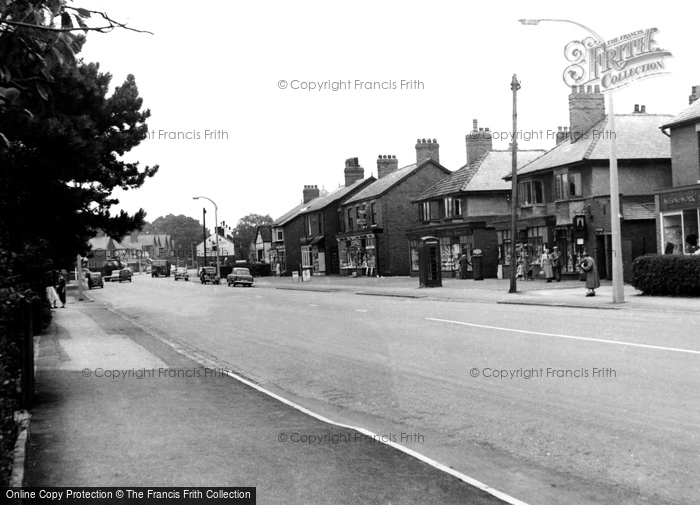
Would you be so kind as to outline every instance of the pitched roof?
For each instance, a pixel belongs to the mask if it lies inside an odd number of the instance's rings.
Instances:
[[[438,163],[431,159],[428,159],[419,164],[415,163],[394,171],[378,179],[344,203],[352,203],[379,196],[387,191],[423,167],[431,163],[444,171],[448,176],[451,172]]]
[[[327,206],[340,200],[348,194],[366,184],[371,184],[372,182],[377,180],[373,177],[369,177],[354,182],[354,183],[349,186],[342,186],[335,189],[323,196],[313,199],[309,204],[307,208],[301,210],[300,213],[319,211]]]
[[[679,126],[685,123],[689,123],[700,122],[700,100],[697,100],[679,114],[671,119],[668,123],[664,124],[661,128],[665,128],[673,126]]]
[[[426,190],[415,201],[419,201],[467,191],[484,191],[507,190],[511,189],[511,185],[502,178],[512,167],[512,150],[493,150],[483,155],[471,164],[466,165]],[[544,150],[518,150],[518,156],[517,160],[519,168],[539,157],[547,151]]]
[[[615,115],[616,123],[615,135],[618,159],[654,159],[665,158],[670,159],[670,139],[659,130],[659,126],[670,119],[671,115],[660,115],[641,113]],[[608,128],[608,115],[588,131],[577,141],[572,143],[571,139],[562,142],[549,151],[522,168],[517,174],[527,174],[543,170],[572,164],[588,160],[608,160],[612,135]],[[503,174],[508,179],[509,175]]]
[[[288,222],[295,217],[299,215],[302,209],[308,206],[310,202],[305,203],[301,202],[273,222],[271,226],[276,227],[282,226]]]
[[[271,242],[272,235],[271,232],[271,226],[269,225],[260,225],[262,226],[258,226],[258,230],[257,232],[262,238],[263,242]]]
[[[110,250],[114,248],[114,243],[112,238],[108,236],[102,236],[98,237],[90,238],[89,243],[93,251],[94,250]]]

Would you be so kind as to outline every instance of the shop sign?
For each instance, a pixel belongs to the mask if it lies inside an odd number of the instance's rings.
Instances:
[[[663,211],[700,207],[700,189],[696,189],[694,190],[690,190],[679,192],[666,193],[659,195],[660,210]]]
[[[596,229],[595,227],[595,234],[598,235],[604,235],[605,233],[605,228],[601,227],[597,227]]]
[[[564,82],[569,86],[600,86],[601,92],[609,92],[641,79],[669,73],[666,69],[664,58],[673,56],[670,52],[659,47],[654,37],[658,31],[655,27],[631,32],[605,42],[589,37],[580,41],[571,41],[565,48],[565,55],[571,65],[565,69],[563,76]]]

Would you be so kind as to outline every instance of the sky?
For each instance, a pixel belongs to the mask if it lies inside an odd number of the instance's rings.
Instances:
[[[608,40],[640,29],[657,28],[656,43],[674,56],[666,61],[670,74],[636,82],[614,93],[615,113],[632,113],[635,104],[645,104],[647,113],[675,115],[687,107],[692,85],[700,85],[696,28],[687,2],[568,2],[372,1],[335,2],[321,1],[174,1],[91,0],[86,7],[107,12],[112,18],[154,35],[118,29],[108,34],[90,33],[82,54],[85,61],[99,62],[102,71],[112,73],[114,86],[133,73],[145,106],[153,113],[148,123],[151,136],[123,158],[145,166],[160,165],[160,171],[137,190],[114,193],[121,203],[112,210],[146,210],[149,221],[168,214],[182,214],[201,220],[204,205],[210,218],[214,205],[193,196],[205,196],[218,204],[218,219],[233,227],[242,216],[254,213],[278,218],[301,201],[304,184],[331,190],[343,184],[345,159],[357,157],[367,176],[375,175],[378,155],[396,155],[400,167],[414,163],[416,139],[436,139],[440,147],[440,163],[453,172],[466,164],[465,136],[471,131],[473,118],[495,133],[494,148],[507,150],[512,129],[513,97],[510,85],[514,73],[522,85],[518,93],[518,131],[534,133],[529,141],[519,140],[519,149],[550,149],[555,141],[547,132],[569,124],[567,86],[563,80],[566,43],[588,37],[587,31],[571,23],[543,22],[536,26],[520,25],[518,19],[566,19],[585,25]]]

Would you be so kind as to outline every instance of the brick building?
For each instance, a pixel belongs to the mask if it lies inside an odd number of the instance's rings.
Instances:
[[[356,157],[345,160],[344,185],[330,192],[320,189],[315,185],[305,185],[303,192],[303,201],[278,219],[271,225],[272,237],[272,246],[270,250],[271,265],[273,269],[280,263],[281,271],[289,275],[293,272],[308,272],[316,275],[335,274],[339,273],[339,259],[337,243],[335,237],[340,229],[339,214],[342,203],[375,181],[374,177],[364,178],[364,171]]]
[[[499,259],[505,254],[499,247],[494,223],[507,219],[510,215],[511,184],[502,178],[512,168],[512,151],[492,150],[492,135],[488,128],[479,128],[475,118],[472,132],[465,137],[467,158],[467,164],[421,193],[419,197],[413,200],[414,212],[419,215],[420,225],[407,231],[411,249],[411,275],[418,275],[418,244],[421,237],[432,236],[439,238],[443,277],[452,277],[458,268],[458,259],[464,253],[467,257],[471,269],[473,249],[481,249],[483,256],[483,277],[497,277]],[[545,150],[518,150],[518,166],[521,167],[545,153]]]
[[[398,169],[398,161],[395,156],[381,155],[377,161],[377,179],[342,205],[340,218],[341,230],[337,237],[339,260],[340,275],[377,275],[388,276],[409,275],[411,268],[409,244],[406,234],[408,230],[421,224],[411,202],[425,190],[451,173],[439,163],[439,145],[436,140],[418,139],[416,146],[416,163]]]
[[[667,254],[692,254],[698,251],[698,244],[700,216],[700,86],[693,86],[689,99],[690,105],[682,112],[661,126],[662,131],[670,136],[672,165],[672,187],[658,190],[655,198],[657,238],[660,252]]]
[[[631,114],[616,114],[616,138],[621,209],[610,209],[609,158],[612,134],[609,130],[603,94],[595,89],[574,86],[569,97],[570,126],[568,133],[555,147],[518,171],[518,221],[517,250],[526,250],[532,261],[537,262],[545,248],[550,249],[556,244],[564,255],[563,271],[574,272],[580,255],[585,249],[594,256],[602,278],[610,277],[612,260],[610,212],[618,212],[621,216],[622,254],[625,280],[630,278],[632,260],[640,255],[657,251],[654,203],[654,189],[672,185],[670,139],[659,130],[659,125],[670,122],[671,116],[646,113],[645,106],[636,106]],[[506,249],[510,247],[510,221],[497,224],[499,245]]]

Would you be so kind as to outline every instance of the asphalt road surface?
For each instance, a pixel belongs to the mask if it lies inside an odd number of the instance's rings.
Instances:
[[[339,422],[361,427],[393,440],[527,503],[697,504],[700,499],[700,350],[698,318],[690,314],[580,309],[404,299],[335,292],[305,292],[268,288],[231,288],[136,275],[133,283],[106,285],[106,289],[89,291],[90,296],[170,341],[197,352],[284,397]]]

